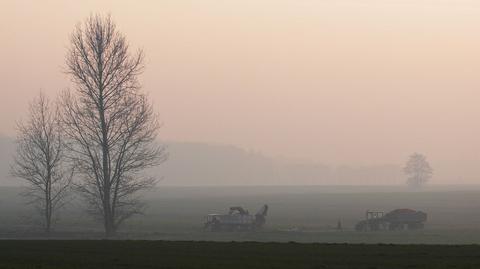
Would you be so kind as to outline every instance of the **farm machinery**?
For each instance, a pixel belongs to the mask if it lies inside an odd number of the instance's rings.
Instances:
[[[268,205],[263,205],[254,216],[242,207],[237,206],[230,207],[228,214],[210,214],[206,216],[205,220],[204,229],[211,231],[242,231],[255,230],[261,228],[265,223],[268,210]]]
[[[395,209],[395,210],[385,213],[381,211],[367,211],[365,215],[365,219],[357,223],[355,227],[356,231],[367,231],[392,230],[401,230],[405,229],[412,230],[421,229],[424,227],[424,223],[427,219],[427,214],[421,211],[417,211],[410,209]]]

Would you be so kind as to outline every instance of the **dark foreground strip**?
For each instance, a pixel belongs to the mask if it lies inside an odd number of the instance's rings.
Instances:
[[[373,245],[351,244],[300,244],[296,243],[212,242],[139,241],[95,240],[84,241],[76,240],[65,241],[57,240],[53,241],[41,240],[34,241],[26,240],[19,241],[11,240],[0,241],[0,268],[155,268],[220,268],[224,269],[247,268],[329,268],[389,268],[480,268],[480,246],[474,245],[453,246],[443,245]]]

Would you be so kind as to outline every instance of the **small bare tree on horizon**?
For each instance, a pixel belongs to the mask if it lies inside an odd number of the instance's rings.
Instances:
[[[11,169],[12,176],[26,180],[28,184],[25,191],[21,193],[28,201],[28,203],[34,205],[40,214],[44,228],[46,233],[50,233],[59,209],[65,205],[65,199],[72,181],[73,171],[65,166],[64,149],[61,132],[58,120],[58,110],[52,104],[46,96],[41,94],[30,103],[28,120],[17,124],[16,152]]]
[[[133,55],[129,53],[129,47],[125,38],[117,29],[110,16],[91,15],[83,24],[77,26],[70,39],[71,45],[66,58],[67,71],[74,85],[74,90],[65,91],[62,97],[63,108],[62,121],[65,134],[68,139],[66,144],[69,151],[69,158],[74,164],[79,177],[75,187],[88,203],[88,212],[103,223],[106,237],[114,235],[119,227],[126,219],[143,212],[144,206],[140,199],[139,192],[153,187],[157,179],[146,176],[141,171],[160,164],[166,159],[165,149],[155,143],[160,126],[157,115],[154,111],[145,94],[141,92],[138,77],[144,69],[144,56],[142,50]]]
[[[426,158],[423,154],[415,153],[410,155],[405,167],[403,168],[404,172],[407,176],[407,184],[412,187],[417,188],[422,186],[426,184],[433,174],[433,170],[430,165]]]

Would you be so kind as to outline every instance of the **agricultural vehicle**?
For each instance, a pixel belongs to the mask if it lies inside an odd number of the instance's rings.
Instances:
[[[268,210],[268,205],[263,205],[255,215],[251,215],[248,211],[241,207],[237,206],[230,207],[228,214],[210,214],[206,216],[205,220],[204,229],[211,231],[249,231],[256,230],[262,227],[265,223]]]
[[[367,231],[392,230],[401,230],[406,229],[411,230],[422,229],[427,218],[427,214],[421,211],[417,211],[410,209],[396,209],[385,214],[384,212],[380,211],[367,211],[365,216],[365,220],[358,222],[354,228],[358,231]]]

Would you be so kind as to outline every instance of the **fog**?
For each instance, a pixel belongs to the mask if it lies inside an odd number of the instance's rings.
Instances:
[[[233,147],[270,159],[307,166],[336,168],[390,167],[386,177],[362,176],[345,180],[326,179],[320,176],[297,181],[304,184],[402,184],[400,170],[410,153],[420,152],[426,155],[435,171],[432,184],[477,183],[480,146],[480,128],[476,121],[480,115],[478,86],[480,32],[476,29],[480,22],[480,4],[474,1],[396,1],[293,1],[198,1],[177,0],[173,1],[81,1],[2,1],[0,15],[1,51],[0,77],[2,98],[0,102],[0,133],[13,138],[15,121],[24,117],[29,100],[41,90],[52,96],[71,85],[64,72],[66,48],[74,26],[93,12],[111,13],[123,33],[127,36],[132,48],[143,48],[146,54],[146,70],[141,80],[164,124],[160,133],[161,140]],[[293,181],[272,176],[256,176],[255,184],[289,184]],[[219,181],[193,181],[195,185],[214,184]],[[166,176],[163,181],[175,186],[174,178]],[[241,184],[245,180],[239,179],[228,184]],[[172,161],[182,157],[171,155]]]
[[[49,267],[49,263],[69,268],[122,266],[126,268],[181,267],[276,268],[322,268],[381,267],[380,260],[396,268],[435,267],[475,268],[480,256],[467,254],[480,251],[480,169],[480,105],[480,53],[480,2],[471,0],[107,0],[97,1],[47,0],[0,0],[0,217],[0,268]],[[312,264],[302,267],[292,257]]]

